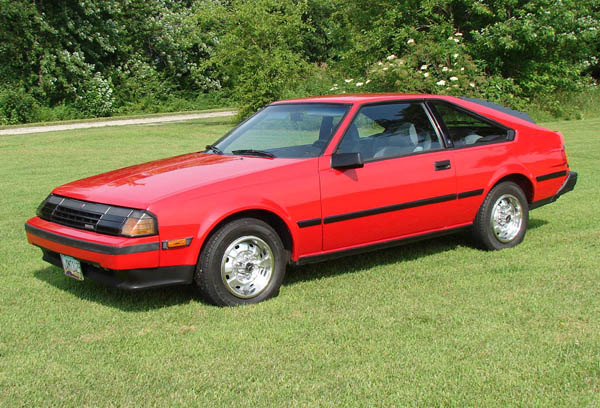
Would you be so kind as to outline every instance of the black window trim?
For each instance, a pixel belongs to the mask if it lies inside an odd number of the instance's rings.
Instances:
[[[516,131],[513,129],[503,124],[457,104],[441,99],[435,99],[431,98],[426,100],[425,103],[431,111],[432,115],[443,134],[445,143],[448,149],[458,150],[468,148],[479,147],[494,144],[509,143],[515,140]],[[464,113],[484,122],[502,129],[506,130],[508,134],[506,140],[488,142],[483,144],[475,144],[456,147],[450,138],[449,132],[440,114],[435,107],[435,103],[439,103],[447,105],[454,109]]]
[[[418,103],[422,105],[425,113],[431,123],[433,128],[441,143],[442,147],[435,149],[423,151],[413,152],[384,157],[372,158],[364,160],[364,164],[399,158],[438,152],[445,150],[448,146],[444,134],[440,131],[439,126],[435,117],[432,113],[427,105],[428,98],[417,98],[413,99],[396,99],[363,103],[359,105],[356,111],[351,118],[349,123],[352,124],[362,109],[366,107],[381,105]],[[334,149],[333,154],[337,153],[340,146],[350,127],[348,126]]]

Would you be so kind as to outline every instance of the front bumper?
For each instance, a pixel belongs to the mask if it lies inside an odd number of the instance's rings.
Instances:
[[[190,265],[124,270],[110,270],[88,263],[84,260],[80,260],[83,274],[85,279],[91,279],[116,288],[128,290],[137,290],[160,287],[189,284],[192,283],[195,266]],[[60,256],[58,253],[42,248],[43,254],[43,260],[57,266],[62,268]]]
[[[25,224],[25,228],[28,240],[32,244],[41,248],[43,252],[43,260],[62,268],[60,253],[80,260],[84,277],[120,288],[132,290],[192,283],[195,265],[183,265],[160,267],[160,244],[157,236],[138,238],[131,238],[108,236],[91,232],[78,230],[53,223],[34,217]]]

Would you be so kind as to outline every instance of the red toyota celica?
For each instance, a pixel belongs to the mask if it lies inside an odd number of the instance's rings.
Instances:
[[[525,114],[480,100],[442,96],[385,94],[328,96],[273,102],[203,151],[116,170],[59,186],[40,204],[37,214],[24,225],[30,243],[43,249],[43,259],[64,269],[65,274],[77,279],[93,279],[128,290],[195,282],[204,298],[217,305],[235,305],[259,302],[278,294],[288,263],[301,264],[470,229],[477,245],[493,251],[518,245],[525,236],[529,210],[552,202],[575,187],[577,176],[569,167],[562,134],[538,126]]]

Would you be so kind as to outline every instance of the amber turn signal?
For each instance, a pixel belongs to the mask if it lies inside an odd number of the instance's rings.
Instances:
[[[186,238],[174,239],[166,241],[162,241],[161,246],[163,250],[170,249],[178,248],[188,246],[191,244],[193,238],[192,237],[188,237]]]
[[[180,239],[176,239],[167,241],[167,248],[173,248],[185,246],[187,245],[187,240],[184,238]]]

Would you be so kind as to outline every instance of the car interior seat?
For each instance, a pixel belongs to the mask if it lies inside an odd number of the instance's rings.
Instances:
[[[398,155],[409,153],[416,151],[423,150],[424,146],[419,146],[419,140],[416,128],[412,123],[407,122],[395,129],[393,133],[388,135],[382,135],[378,137],[377,145],[375,151],[374,157],[382,157]]]

